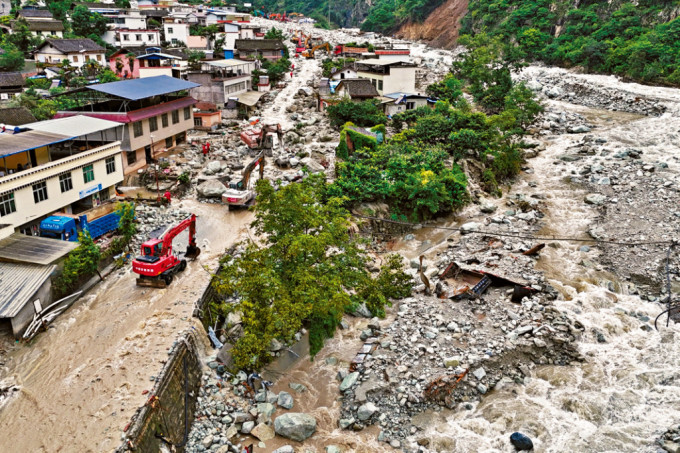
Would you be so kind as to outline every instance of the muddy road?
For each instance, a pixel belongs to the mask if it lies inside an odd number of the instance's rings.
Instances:
[[[19,386],[20,390],[0,412],[3,451],[28,452],[96,452],[111,451],[119,445],[121,432],[136,409],[146,401],[143,391],[153,387],[151,380],[161,369],[169,349],[180,331],[195,326],[202,328],[192,316],[193,306],[210,279],[205,267],[214,270],[225,248],[237,241],[252,218],[249,211],[229,212],[220,204],[205,204],[186,200],[172,203],[198,215],[197,236],[202,252],[197,261],[190,263],[185,272],[177,276],[169,288],[161,289],[137,287],[129,265],[115,272],[55,321],[48,330],[29,344],[17,344],[9,353],[0,380]],[[189,234],[185,232],[175,239],[175,247],[185,248]]]

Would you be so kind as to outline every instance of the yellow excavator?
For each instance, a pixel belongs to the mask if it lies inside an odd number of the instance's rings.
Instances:
[[[315,52],[318,50],[324,49],[330,56],[331,52],[331,47],[329,43],[328,42],[324,42],[324,43],[318,45],[306,51],[302,52],[302,56],[308,59],[312,59],[315,58]]]

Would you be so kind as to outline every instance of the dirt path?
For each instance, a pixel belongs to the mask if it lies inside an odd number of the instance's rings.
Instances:
[[[7,451],[26,452],[94,452],[111,451],[118,446],[120,433],[138,406],[144,404],[146,398],[141,392],[152,387],[151,377],[159,372],[177,333],[195,324],[196,320],[191,317],[194,304],[210,278],[203,266],[214,268],[225,247],[236,241],[253,216],[248,211],[227,212],[223,206],[184,201],[182,207],[198,214],[198,242],[204,253],[166,289],[139,288],[135,284],[135,276],[128,267],[113,274],[90,295],[80,301],[31,344],[17,346],[10,353],[0,379],[13,382],[22,389],[0,412],[4,446],[13,446]],[[178,239],[179,243],[187,241],[184,233]]]

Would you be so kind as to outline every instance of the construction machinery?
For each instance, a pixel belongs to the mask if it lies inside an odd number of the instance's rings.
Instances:
[[[132,270],[138,274],[137,285],[159,288],[167,287],[173,280],[174,275],[185,270],[187,265],[187,259],[196,259],[200,253],[200,249],[196,245],[196,214],[192,215],[175,226],[164,231],[159,237],[148,240],[141,245],[141,255],[132,260]],[[174,254],[172,246],[174,238],[188,228],[189,230],[189,244],[184,254]]]
[[[328,42],[324,42],[324,43],[317,45],[306,51],[302,52],[302,56],[308,59],[312,59],[315,58],[315,52],[318,50],[326,50],[326,51],[330,56],[331,52],[331,47],[329,43]]]
[[[236,207],[246,207],[251,205],[254,201],[256,193],[249,185],[252,171],[259,165],[259,176],[261,180],[264,177],[265,153],[262,149],[249,164],[242,170],[242,179],[234,183],[229,183],[229,187],[226,192],[222,194],[222,201],[231,208]]]
[[[272,157],[274,145],[274,135],[278,137],[279,146],[283,152],[284,149],[283,132],[280,124],[265,124],[258,128],[254,128],[241,132],[240,136],[243,141],[250,149],[257,150],[263,150],[267,157]]]

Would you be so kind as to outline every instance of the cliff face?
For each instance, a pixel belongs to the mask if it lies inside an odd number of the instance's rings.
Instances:
[[[445,48],[450,49],[455,47],[459,32],[461,19],[467,13],[468,5],[468,0],[448,0],[437,8],[421,23],[417,23],[410,21],[401,27],[395,34],[401,38],[413,40],[422,40],[435,47]]]

